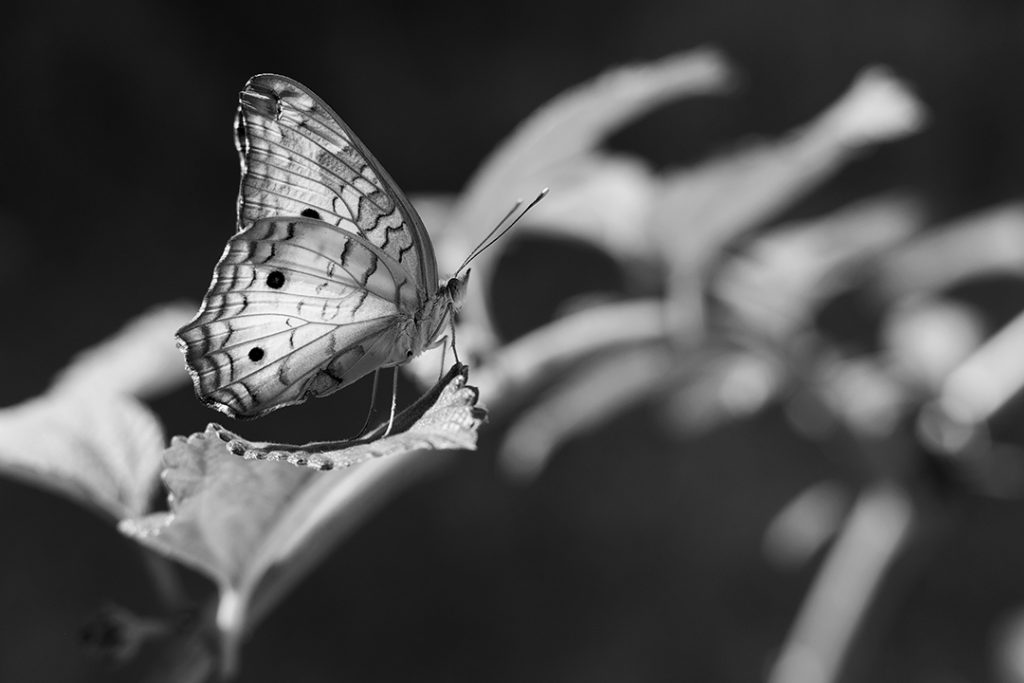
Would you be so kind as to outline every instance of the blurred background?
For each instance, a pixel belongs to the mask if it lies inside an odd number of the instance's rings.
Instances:
[[[1017,72],[1024,61],[1024,7],[1017,2],[950,0],[844,3],[800,0],[703,2],[451,3],[403,8],[391,3],[108,3],[9,2],[0,25],[0,72],[6,96],[0,119],[6,134],[0,168],[0,285],[5,294],[0,405],[13,405],[40,393],[77,351],[106,337],[154,303],[200,299],[234,222],[239,169],[230,131],[239,89],[250,75],[267,71],[289,75],[310,87],[341,114],[407,192],[454,194],[516,125],[553,96],[612,67],[707,45],[720,48],[738,72],[733,94],[668,104],[616,134],[608,146],[646,159],[652,170],[687,167],[753,139],[774,138],[806,123],[840,96],[865,66],[885,63],[910,86],[928,110],[928,126],[916,136],[869,151],[770,221],[800,221],[877,193],[906,192],[919,199],[929,226],[1019,199],[1024,172],[1024,97]],[[656,395],[577,435],[527,484],[505,476],[495,457],[507,422],[483,430],[480,452],[460,454],[380,511],[334,551],[257,630],[243,652],[243,680],[460,681],[752,681],[768,676],[821,562],[820,553],[790,569],[765,556],[765,533],[782,509],[818,481],[854,494],[871,477],[797,428],[785,401],[693,433],[669,427]],[[877,601],[876,617],[844,681],[1010,681],[1024,595],[1024,506],[1015,495],[994,496],[927,480],[929,515],[915,550]],[[79,646],[78,631],[104,604],[117,603],[141,613],[158,611],[137,547],[105,521],[54,495],[0,478],[0,681],[136,681],[146,660],[115,666],[92,657]],[[504,339],[511,340],[557,315],[558,303],[592,292],[627,298],[635,292],[614,256],[580,243],[523,236],[508,243],[497,269],[492,313]],[[247,436],[305,440],[351,434],[362,421],[370,387],[245,424]],[[973,280],[955,292],[991,333],[1016,316],[1024,303],[1020,273]],[[826,310],[822,321],[841,348],[877,349],[881,304],[855,292]],[[151,403],[169,435],[196,432],[216,416],[184,387]],[[1011,402],[991,428],[1002,443],[1017,445],[1019,402]],[[197,597],[210,589],[201,577],[189,577]],[[415,397],[413,384],[402,384],[402,399]]]

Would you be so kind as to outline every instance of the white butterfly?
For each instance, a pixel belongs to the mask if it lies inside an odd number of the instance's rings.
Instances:
[[[264,74],[251,78],[241,93],[235,135],[242,171],[238,203],[238,232],[229,239],[197,316],[176,334],[200,399],[221,411],[236,418],[251,417],[333,392],[378,369],[403,364],[425,349],[442,342],[462,301],[470,271],[440,282],[433,248],[422,221],[397,185],[350,129],[321,99],[297,82],[278,75]]]

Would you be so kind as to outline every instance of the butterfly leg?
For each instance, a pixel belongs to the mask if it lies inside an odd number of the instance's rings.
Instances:
[[[447,349],[447,339],[444,339],[441,345],[442,351],[438,380],[439,383],[444,375],[445,369],[445,364]]]
[[[455,323],[454,319],[450,319],[450,341],[453,352],[455,358],[456,364],[461,365],[461,362],[458,355],[456,345],[455,327]]]
[[[398,366],[393,366],[392,393],[390,412],[388,424],[382,438],[389,435],[394,425],[394,421],[396,413],[398,376]]]
[[[374,409],[378,392],[380,369],[374,371],[373,380],[373,385],[369,407],[366,417],[362,426],[354,438],[358,439],[364,435],[367,431],[374,413]]]

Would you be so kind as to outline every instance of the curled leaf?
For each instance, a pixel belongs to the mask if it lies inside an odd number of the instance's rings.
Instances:
[[[340,441],[307,443],[302,445],[248,441],[216,424],[209,427],[232,453],[250,459],[281,461],[322,470],[350,467],[370,459],[420,449],[440,450],[457,449],[475,449],[477,429],[486,417],[486,412],[477,405],[478,393],[475,387],[466,385],[468,367],[456,364],[434,388],[397,416],[389,434],[385,437],[386,425],[381,425],[363,438]]]

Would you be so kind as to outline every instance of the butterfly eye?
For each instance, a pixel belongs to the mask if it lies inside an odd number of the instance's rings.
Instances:
[[[285,281],[284,274],[279,271],[272,271],[267,277],[267,285],[273,289],[278,289],[282,287]]]
[[[256,362],[260,361],[264,356],[264,352],[262,348],[258,347],[254,347],[249,351],[248,356],[251,361]]]

